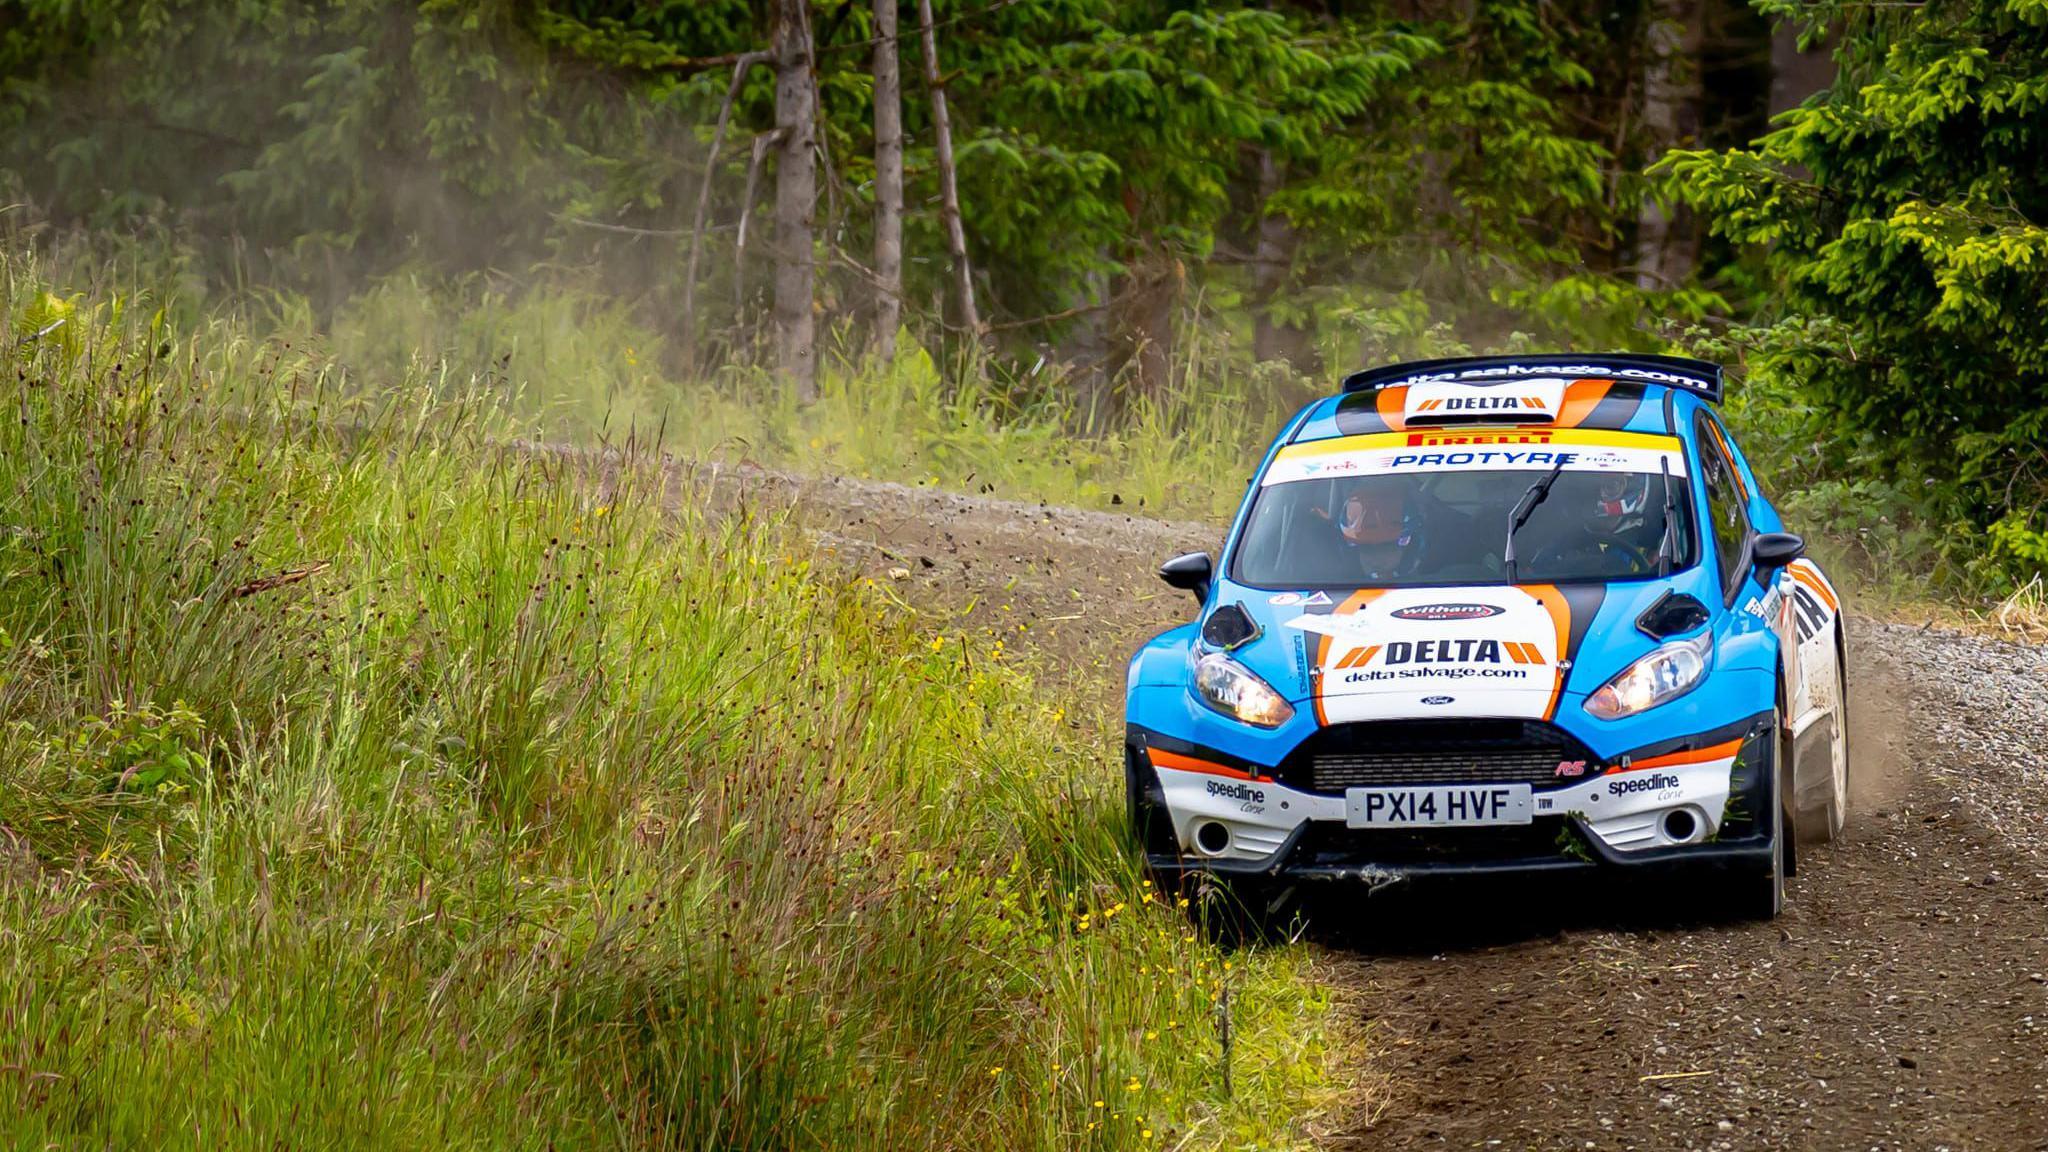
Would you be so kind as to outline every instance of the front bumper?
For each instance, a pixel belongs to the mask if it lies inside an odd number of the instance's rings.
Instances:
[[[1177,853],[1147,852],[1146,864],[1154,873],[1173,881],[1201,874],[1246,879],[1360,885],[1372,888],[1409,881],[1496,877],[1542,877],[1626,873],[1751,875],[1767,871],[1773,864],[1774,847],[1766,835],[1621,852],[1605,845],[1576,817],[1560,817],[1549,825],[1574,837],[1583,854],[1575,855],[1563,848],[1548,853],[1418,859],[1399,854],[1384,857],[1364,850],[1348,858],[1307,850],[1311,824],[1300,825],[1269,858],[1253,860],[1203,858]]]
[[[1201,873],[1290,882],[1362,883],[1370,888],[1412,879],[1514,875],[1557,876],[1589,873],[1764,872],[1774,860],[1768,815],[1774,802],[1772,742],[1765,724],[1732,740],[1653,756],[1594,766],[1584,777],[1533,788],[1530,824],[1393,830],[1348,827],[1345,795],[1291,787],[1247,764],[1229,765],[1158,749],[1141,734],[1128,749],[1133,814],[1150,869],[1169,878]],[[1668,817],[1681,810],[1691,819],[1689,834],[1674,837]]]

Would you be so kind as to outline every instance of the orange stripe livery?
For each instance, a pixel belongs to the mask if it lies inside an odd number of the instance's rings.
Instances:
[[[1343,657],[1335,667],[1339,669],[1349,669],[1364,666],[1381,650],[1381,645],[1367,645],[1354,649]]]
[[[1354,592],[1334,608],[1332,615],[1343,615],[1354,614],[1383,593],[1384,589],[1366,589]],[[1316,668],[1328,667],[1332,637],[1323,634],[1318,641],[1315,659]],[[1314,686],[1313,701],[1315,712],[1319,726],[1326,726],[1328,722],[1323,703],[1323,684],[1318,680]]]
[[[1391,431],[1402,431],[1406,429],[1405,406],[1407,386],[1398,386],[1380,390],[1376,396],[1377,412]]]
[[[1786,569],[1796,582],[1803,584],[1815,593],[1834,612],[1839,612],[1839,601],[1823,581],[1802,567],[1795,565]]]
[[[1554,422],[1559,428],[1575,428],[1581,426],[1605,397],[1612,386],[1613,381],[1590,379],[1580,379],[1572,382],[1567,388],[1558,414]]]
[[[1555,647],[1559,660],[1551,693],[1543,715],[1546,720],[1554,718],[1566,675],[1563,666],[1569,640],[1571,623],[1570,608],[1564,596],[1554,585],[1548,584],[1524,585],[1522,590],[1538,600],[1550,615],[1555,633]]]
[[[1255,776],[1250,772],[1200,758],[1153,748],[1146,748],[1147,756],[1154,767],[1241,779],[1270,782],[1271,776]]]

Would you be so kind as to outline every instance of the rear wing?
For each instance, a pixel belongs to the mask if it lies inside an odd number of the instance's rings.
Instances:
[[[1725,393],[1723,367],[1703,360],[1666,355],[1627,353],[1549,353],[1503,356],[1447,358],[1406,362],[1354,372],[1344,378],[1342,390],[1346,393],[1375,391],[1392,387],[1442,383],[1486,384],[1511,382],[1534,377],[1554,377],[1612,379],[1681,388],[1718,404]]]

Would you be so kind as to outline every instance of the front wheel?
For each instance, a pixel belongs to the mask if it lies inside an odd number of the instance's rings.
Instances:
[[[1829,734],[1825,747],[1813,749],[1827,757],[1828,783],[1822,802],[1800,811],[1800,826],[1818,840],[1833,841],[1840,837],[1846,822],[1849,760],[1849,747],[1846,680],[1846,654],[1838,619],[1835,636],[1837,660],[1833,678],[1833,692],[1828,716]]]
[[[1277,885],[1263,878],[1227,877],[1197,873],[1183,888],[1191,900],[1189,912],[1210,942],[1229,949],[1267,942],[1283,935],[1281,930],[1294,916],[1292,887]]]
[[[1792,775],[1791,742],[1782,707],[1773,713],[1771,721],[1775,735],[1771,769],[1773,786],[1769,828],[1770,862],[1766,870],[1735,878],[1728,892],[1728,911],[1738,919],[1770,920],[1779,915],[1785,905],[1786,881],[1794,869],[1793,842],[1797,830],[1786,802]]]

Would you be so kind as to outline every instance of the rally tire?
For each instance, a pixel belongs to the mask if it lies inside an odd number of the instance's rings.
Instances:
[[[1770,805],[1770,863],[1764,871],[1734,878],[1728,892],[1727,911],[1734,918],[1748,920],[1771,920],[1783,912],[1786,896],[1786,882],[1796,871],[1795,839],[1797,826],[1789,802],[1792,772],[1792,743],[1781,706],[1770,718],[1775,737],[1771,769],[1775,802]]]
[[[1141,752],[1127,744],[1125,761],[1126,824],[1142,859],[1157,854],[1174,855],[1179,851],[1168,814],[1161,808],[1158,797],[1152,793],[1157,786],[1156,777],[1141,759]]]
[[[1231,949],[1264,943],[1273,937],[1282,915],[1272,886],[1263,880],[1245,877],[1225,877],[1210,873],[1192,874],[1183,894],[1189,898],[1189,913],[1209,942],[1220,947]]]
[[[1850,759],[1846,679],[1846,651],[1840,618],[1835,622],[1837,662],[1834,677],[1834,695],[1829,718],[1829,739],[1824,750],[1828,758],[1829,782],[1824,802],[1799,811],[1799,827],[1810,839],[1819,842],[1831,842],[1840,838],[1846,821],[1849,765]]]

